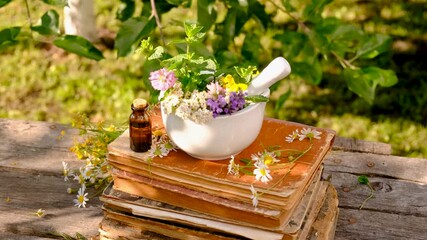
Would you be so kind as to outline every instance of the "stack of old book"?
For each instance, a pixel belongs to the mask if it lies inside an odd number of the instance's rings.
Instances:
[[[213,161],[195,159],[180,150],[171,152],[168,156],[147,161],[149,153],[135,153],[129,147],[129,139],[127,130],[109,146],[109,154],[108,159],[111,166],[114,183],[104,191],[101,199],[104,203],[104,218],[100,225],[100,239],[306,239],[312,237],[320,239],[333,239],[338,212],[338,202],[335,189],[321,178],[323,159],[331,147],[335,135],[333,131],[316,128],[321,134],[321,139],[314,139],[312,146],[306,154],[293,163],[271,172],[272,180],[267,183],[256,181],[254,176],[246,174],[238,176],[227,174],[229,160]],[[238,163],[240,159],[250,159],[252,154],[261,152],[269,146],[305,150],[311,141],[295,141],[287,144],[285,138],[296,130],[310,127],[301,124],[266,118],[258,138],[246,149],[234,157]],[[251,184],[258,191],[258,204],[254,208],[252,200]],[[160,116],[152,118],[154,128],[162,129]]]

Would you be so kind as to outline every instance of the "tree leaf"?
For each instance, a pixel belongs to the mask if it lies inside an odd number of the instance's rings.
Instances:
[[[167,0],[165,1],[172,5],[179,6],[189,7],[191,6],[191,2],[193,1],[190,0]]]
[[[125,21],[131,17],[132,17],[135,11],[135,1],[133,0],[120,0],[121,4],[120,4],[119,8],[116,13],[116,19],[120,20],[121,21]]]
[[[275,105],[274,112],[277,114],[282,108],[288,98],[290,97],[291,93],[291,89],[290,89],[285,93],[280,95],[280,96]]]
[[[365,68],[359,69],[354,70],[346,68],[343,73],[346,80],[348,86],[350,90],[354,92],[364,99],[369,103],[372,104],[375,96],[375,91],[378,84],[384,87],[390,87],[396,84],[398,81],[396,74],[391,70],[386,70],[376,67],[369,67]]]
[[[229,44],[233,39],[235,35],[236,31],[236,26],[237,10],[234,8],[230,8],[232,9],[229,9],[225,19],[223,25],[222,33],[220,34],[222,37],[221,46],[220,44],[220,49],[227,49],[227,48]]]
[[[296,8],[291,4],[290,0],[283,0],[281,1],[283,5],[287,11],[292,12],[296,11]]]
[[[318,59],[315,59],[312,63],[306,62],[291,62],[293,73],[294,74],[298,75],[306,81],[312,84],[317,85],[321,82],[323,73],[322,70],[320,63]]]
[[[362,69],[356,69],[354,70],[349,68],[345,68],[343,72],[343,77],[345,78],[348,88],[359,96],[361,97],[370,104],[372,104],[375,96],[376,83],[375,85],[373,79],[365,75]]]
[[[302,53],[302,49],[306,47],[306,46],[310,46],[312,49],[312,45],[308,42],[308,38],[305,34],[297,32],[291,31],[284,31],[284,32],[280,34],[276,34],[273,38],[278,41],[282,42],[282,48],[284,57],[290,59],[295,59]]]
[[[76,54],[85,57],[98,61],[102,59],[104,59],[104,57],[101,51],[96,48],[91,42],[84,38],[79,36],[70,35],[66,35],[61,37],[54,40],[53,43],[56,46],[65,50]]]
[[[376,67],[369,67],[363,69],[364,73],[369,77],[373,79],[374,83],[378,83],[380,86],[385,87],[390,87],[394,85],[398,82],[398,79],[395,72],[391,70],[387,70]]]
[[[270,22],[271,24],[271,19],[269,15],[266,13],[265,9],[265,5],[263,5],[256,0],[249,0],[249,9],[251,13],[259,19],[265,29],[267,29],[269,24]]]
[[[384,52],[390,49],[392,43],[392,39],[389,36],[381,34],[375,34],[374,36],[367,38],[367,39],[358,50],[355,56],[366,59],[370,59],[375,57]]]
[[[217,17],[217,13],[214,7],[215,5],[215,0],[198,0],[197,3],[197,19],[199,24],[203,26],[206,31],[210,29],[211,27],[215,22]]]
[[[0,49],[2,49],[6,47],[17,43],[17,41],[16,39],[20,32],[21,28],[19,27],[10,27],[12,28],[7,28],[0,31]]]
[[[40,21],[40,25],[31,27],[32,30],[37,32],[42,35],[56,35],[60,33],[59,26],[59,14],[54,10],[48,10],[47,12],[43,14]]]
[[[325,6],[333,1],[334,0],[311,0],[313,1],[309,1],[303,12],[303,17],[308,20],[315,22],[319,21],[320,18],[321,20],[321,15],[323,11]]]
[[[4,6],[5,6],[13,0],[0,0],[0,8]]]
[[[307,33],[307,34],[309,38],[312,43],[320,52],[324,54],[328,54],[329,52],[329,48],[330,44],[326,36],[323,34],[314,30]]]
[[[153,18],[149,19],[143,16],[139,17],[134,17],[127,20],[123,22],[117,34],[115,42],[115,47],[118,51],[118,56],[121,57],[128,55],[132,50],[134,44],[139,42],[142,38],[146,37],[155,29],[155,19]]]
[[[362,184],[367,185],[369,184],[369,180],[367,176],[363,175],[362,175],[358,177],[358,182]]]
[[[242,51],[242,55],[244,56],[246,60],[250,61],[252,65],[253,64],[258,65],[259,60],[258,59],[262,50],[262,47],[260,41],[260,36],[251,33],[247,33],[241,50]]]
[[[167,1],[155,1],[156,10],[158,15],[161,16],[162,14],[167,12],[176,7],[176,5],[172,4],[171,4]],[[141,16],[143,16],[150,17],[151,13],[152,13],[150,0],[142,0],[143,4],[143,8],[141,12]],[[192,2],[190,1],[189,1],[190,3]]]
[[[64,7],[68,5],[68,0],[41,0],[45,3],[49,5],[55,6]]]

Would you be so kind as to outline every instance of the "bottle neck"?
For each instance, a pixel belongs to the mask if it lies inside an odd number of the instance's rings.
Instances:
[[[149,106],[146,106],[142,108],[135,108],[132,103],[131,107],[132,111],[144,112],[147,108]]]

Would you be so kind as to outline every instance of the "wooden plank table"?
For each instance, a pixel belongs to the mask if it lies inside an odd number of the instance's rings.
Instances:
[[[62,160],[68,163],[73,169],[83,164],[68,149],[78,134],[76,130],[66,126],[54,123],[0,119],[0,192],[0,239],[45,239],[54,238],[56,233],[64,233],[74,236],[77,232],[87,237],[97,238],[98,226],[103,216],[101,209],[102,203],[96,198],[92,198],[85,209],[74,207],[73,200],[76,196],[65,193],[69,186],[77,187],[75,182],[64,182],[62,175]],[[352,140],[337,137],[333,149],[326,158],[323,177],[330,180],[338,191],[340,212],[335,235],[335,239],[427,239],[427,159],[404,158],[390,155],[390,146],[386,144]],[[359,207],[370,192],[369,187],[358,183],[357,177],[362,174],[368,176],[374,190],[374,197],[367,202],[360,211]],[[40,208],[45,210],[45,215],[40,218],[34,214]],[[60,139],[62,129],[67,133]]]

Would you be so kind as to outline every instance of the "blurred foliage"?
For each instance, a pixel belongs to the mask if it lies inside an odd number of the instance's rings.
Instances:
[[[262,69],[274,56],[283,55],[291,61],[293,72],[290,78],[275,86],[267,114],[273,117],[334,129],[341,136],[391,143],[395,154],[417,157],[427,157],[427,150],[424,143],[427,139],[427,98],[424,93],[427,89],[426,37],[427,7],[422,1],[359,1],[333,0],[301,1],[293,0],[271,1],[223,1],[201,0],[192,2],[178,1],[159,1],[158,10],[162,17],[163,35],[168,42],[176,36],[183,34],[182,19],[198,19],[206,27],[212,30],[205,40],[205,45],[223,63],[232,65],[256,62]],[[0,80],[0,117],[5,117],[70,123],[77,113],[83,112],[95,120],[108,119],[123,123],[130,112],[129,104],[134,97],[148,98],[150,94],[142,79],[148,75],[141,57],[132,53],[126,57],[116,58],[132,52],[144,34],[135,36],[132,41],[115,43],[133,45],[126,50],[111,49],[122,28],[143,24],[151,13],[145,1],[96,1],[97,23],[102,42],[93,44],[102,54],[102,60],[98,62],[67,53],[53,45],[55,34],[44,36],[42,32],[55,33],[57,26],[62,32],[62,25],[56,26],[56,14],[43,15],[53,8],[62,20],[62,8],[45,4],[41,1],[29,1],[34,31],[31,33],[26,12],[22,2],[14,0],[0,8],[0,31],[8,31],[8,41],[0,42],[0,62],[2,69]],[[386,69],[394,70],[399,80],[393,87],[375,87],[392,85],[395,81],[383,83],[379,75],[394,79]],[[360,78],[365,84],[359,90],[350,82]],[[154,40],[163,41],[157,28],[150,35]],[[379,80],[372,82],[371,77],[376,75]],[[347,90],[347,83],[356,94]],[[248,3],[246,7],[235,4]],[[357,95],[362,95],[371,105]],[[355,73],[363,77],[354,78]],[[347,73],[347,82],[343,78]]]

